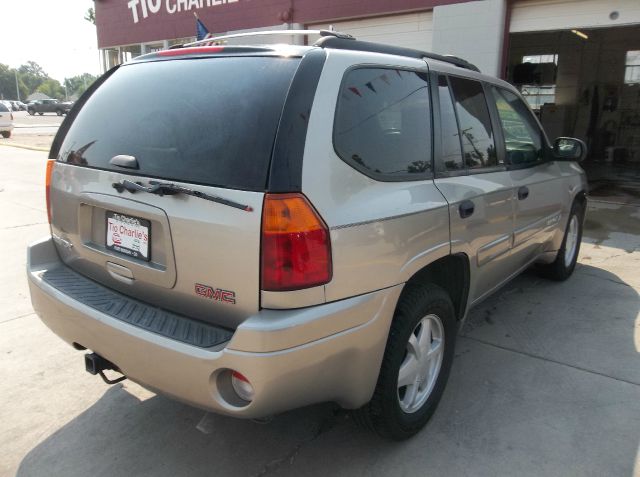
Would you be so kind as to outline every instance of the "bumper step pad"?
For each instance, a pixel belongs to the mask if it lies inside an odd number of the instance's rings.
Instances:
[[[41,276],[42,280],[69,297],[85,305],[104,313],[113,318],[137,327],[184,343],[202,348],[210,348],[229,341],[233,332],[155,307],[146,304],[109,289],[77,273],[65,266],[45,271]]]

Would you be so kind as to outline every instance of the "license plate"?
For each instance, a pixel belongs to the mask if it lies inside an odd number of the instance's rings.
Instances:
[[[150,261],[150,230],[151,226],[150,221],[114,212],[108,211],[106,214],[106,245],[107,249],[135,258],[141,259],[146,261]]]

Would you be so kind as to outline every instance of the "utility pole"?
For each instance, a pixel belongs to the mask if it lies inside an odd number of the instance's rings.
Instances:
[[[17,97],[17,101],[21,101],[19,89],[18,82],[17,70],[14,70],[15,76],[16,87]]]

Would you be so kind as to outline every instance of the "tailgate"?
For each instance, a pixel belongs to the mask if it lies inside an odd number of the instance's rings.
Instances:
[[[50,197],[54,240],[63,260],[81,274],[142,301],[213,324],[233,328],[259,310],[260,233],[262,204],[274,139],[288,88],[300,59],[265,57],[221,57],[148,62],[122,66],[99,86],[80,109],[63,140],[51,180]],[[153,188],[155,181],[184,191],[177,193],[163,189],[158,194],[134,188]],[[246,210],[229,204],[244,205]]]

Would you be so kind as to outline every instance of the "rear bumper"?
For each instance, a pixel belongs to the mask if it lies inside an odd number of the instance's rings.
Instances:
[[[68,343],[78,343],[116,364],[125,375],[146,387],[199,407],[223,414],[247,418],[261,417],[318,402],[334,401],[346,408],[355,408],[364,404],[371,398],[376,382],[395,305],[401,290],[399,286],[340,301],[299,310],[262,310],[238,327],[230,341],[214,348],[202,348],[171,339],[115,318],[97,310],[66,294],[42,279],[43,272],[65,266],[59,259],[51,238],[32,244],[28,250],[28,277],[34,308],[44,323],[56,334]],[[255,399],[249,404],[239,404],[230,386],[227,370],[237,370],[247,377],[255,389]]]

